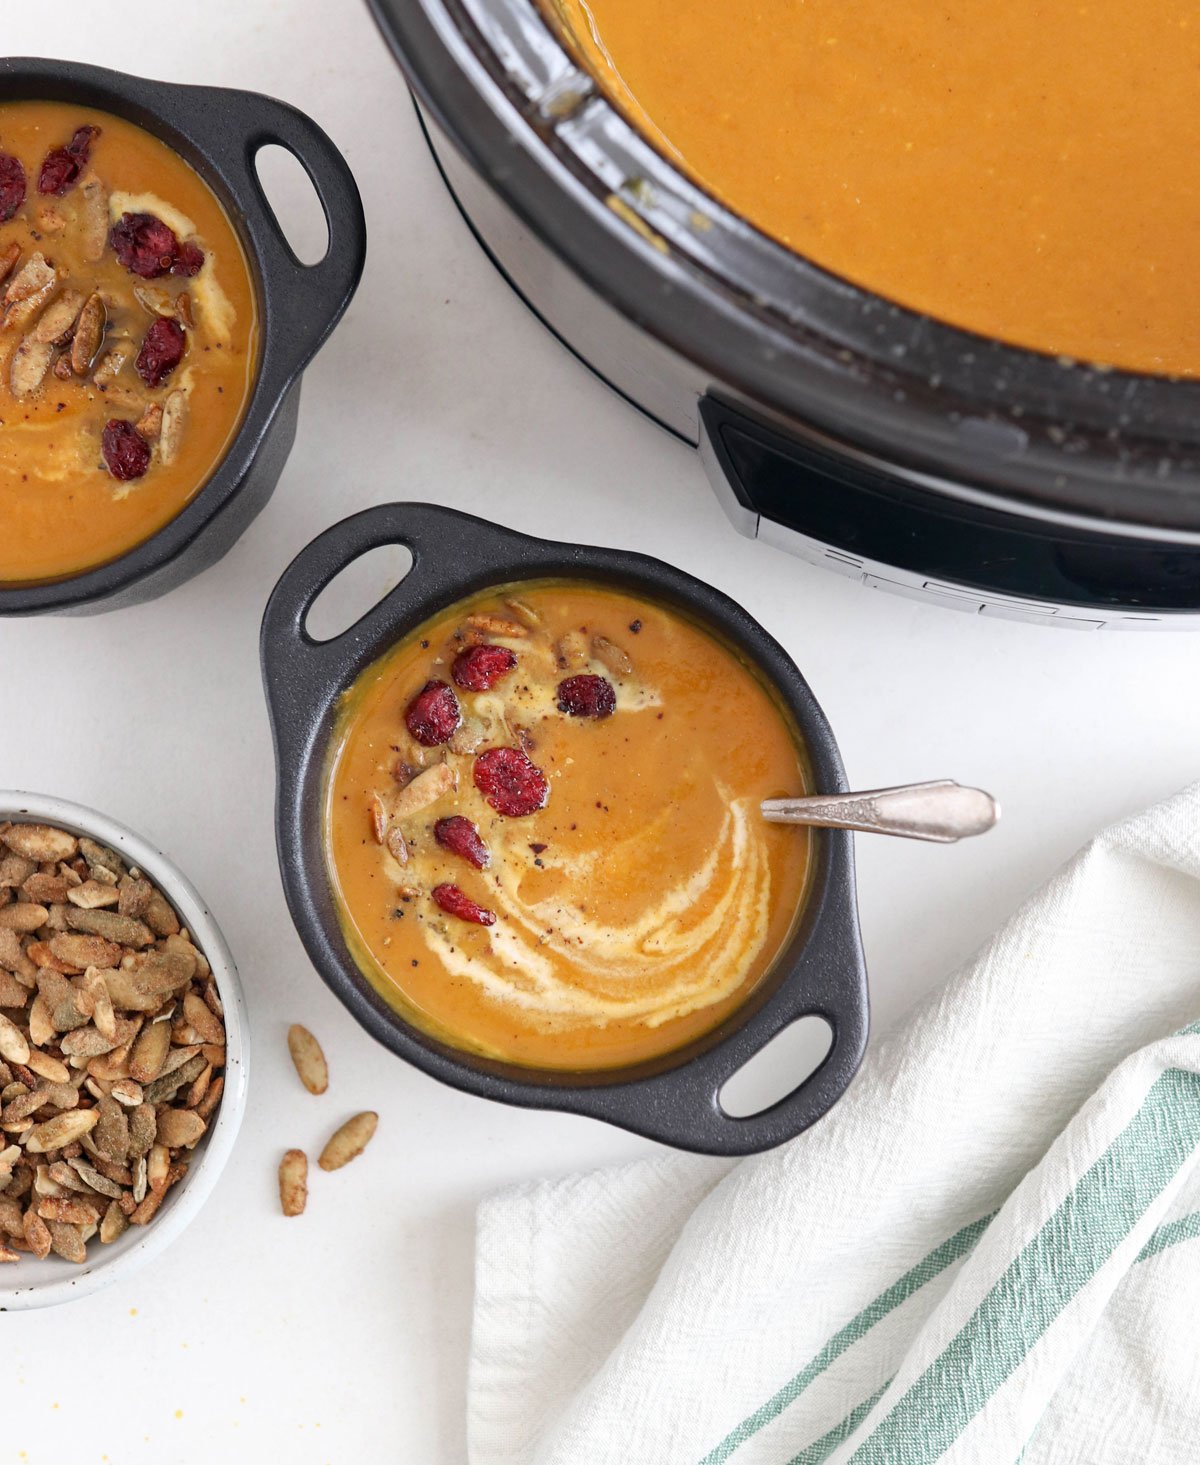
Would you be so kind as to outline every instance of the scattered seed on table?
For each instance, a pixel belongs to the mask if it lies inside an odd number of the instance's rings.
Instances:
[[[365,1111],[350,1118],[338,1129],[326,1144],[317,1163],[323,1171],[332,1171],[339,1169],[361,1154],[374,1135],[378,1121],[378,1114],[373,1111]]]

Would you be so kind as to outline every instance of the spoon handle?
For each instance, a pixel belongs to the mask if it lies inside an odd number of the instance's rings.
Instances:
[[[849,829],[949,844],[988,831],[999,819],[999,806],[992,796],[980,789],[965,787],[949,779],[940,781],[855,793],[810,796],[802,798],[765,800],[761,805],[762,816],[769,822]]]

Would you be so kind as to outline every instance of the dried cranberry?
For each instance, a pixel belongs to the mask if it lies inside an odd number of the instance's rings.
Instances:
[[[461,723],[461,714],[457,698],[452,688],[438,680],[428,681],[410,704],[406,712],[406,724],[410,733],[419,744],[430,747],[445,743]]]
[[[489,867],[491,856],[475,825],[464,816],[456,815],[439,819],[434,827],[435,840],[442,846],[481,870]]]
[[[112,476],[119,481],[127,481],[139,478],[145,474],[150,464],[151,450],[149,445],[136,430],[133,424],[127,420],[113,419],[106,424],[102,434],[102,452],[105,463]]]
[[[152,214],[125,212],[111,229],[109,239],[120,264],[129,271],[143,278],[155,278],[167,273],[178,255],[178,241],[173,231],[162,221]]]
[[[175,275],[189,278],[197,275],[205,263],[205,254],[197,245],[188,240],[179,245],[170,272]]]
[[[488,644],[481,644],[465,649],[456,656],[452,668],[453,680],[462,688],[473,691],[487,691],[517,666],[517,656],[506,647]]]
[[[616,701],[614,688],[605,678],[594,674],[582,674],[567,678],[558,685],[557,704],[559,711],[574,717],[606,718],[615,711]]]
[[[92,140],[101,133],[99,127],[85,126],[76,130],[68,144],[51,150],[47,155],[40,170],[38,187],[41,194],[62,196],[72,187],[87,164]]]
[[[519,817],[531,814],[545,806],[549,797],[549,787],[543,774],[522,751],[509,747],[497,747],[485,751],[476,758],[473,775],[475,785],[497,812],[510,817]]]
[[[48,153],[41,166],[38,182],[39,192],[45,195],[64,195],[80,172],[79,164],[65,148],[57,148]]]
[[[463,920],[487,927],[492,926],[496,920],[495,913],[480,906],[472,900],[455,884],[443,883],[435,887],[432,892],[433,898],[441,909]]]
[[[26,175],[24,167],[20,160],[11,154],[0,153],[0,222],[6,222],[12,218],[25,201],[26,193]]]
[[[135,363],[136,370],[148,387],[157,388],[171,373],[183,357],[186,345],[186,336],[183,328],[176,319],[160,317],[154,321],[147,332]]]

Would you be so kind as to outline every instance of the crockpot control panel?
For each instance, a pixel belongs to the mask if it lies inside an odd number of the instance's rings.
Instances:
[[[1192,546],[1158,544],[1019,518],[951,498],[774,430],[710,395],[700,401],[702,459],[728,514],[739,531],[873,586],[975,613],[1081,629],[1106,627],[1200,629],[1200,550]]]

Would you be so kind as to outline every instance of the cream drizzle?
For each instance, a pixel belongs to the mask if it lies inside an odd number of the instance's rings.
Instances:
[[[198,275],[187,280],[187,287],[196,307],[197,322],[205,327],[214,341],[226,346],[230,343],[237,313],[229,298],[216,279],[217,253],[202,240],[206,260]],[[196,226],[190,217],[153,192],[135,194],[124,191],[114,191],[109,198],[110,218],[114,224],[125,212],[153,214],[169,226],[181,241],[197,236]]]
[[[508,853],[498,861],[493,900],[498,918],[487,955],[472,956],[455,944],[452,931],[431,924],[425,929],[429,946],[451,975],[473,982],[493,1000],[510,1002],[547,1020],[602,1025],[615,1020],[639,1020],[651,1028],[722,1001],[736,991],[767,939],[771,886],[768,853],[750,801],[731,798],[727,789],[717,784],[726,810],[712,851],[688,876],[664,891],[625,925],[600,925],[575,902],[555,897],[531,903],[522,898],[521,888],[528,866]],[[546,862],[548,868],[560,870],[569,889],[585,892],[594,881],[599,860],[614,857],[611,849]],[[665,810],[637,836],[639,843],[665,837],[669,811]]]

